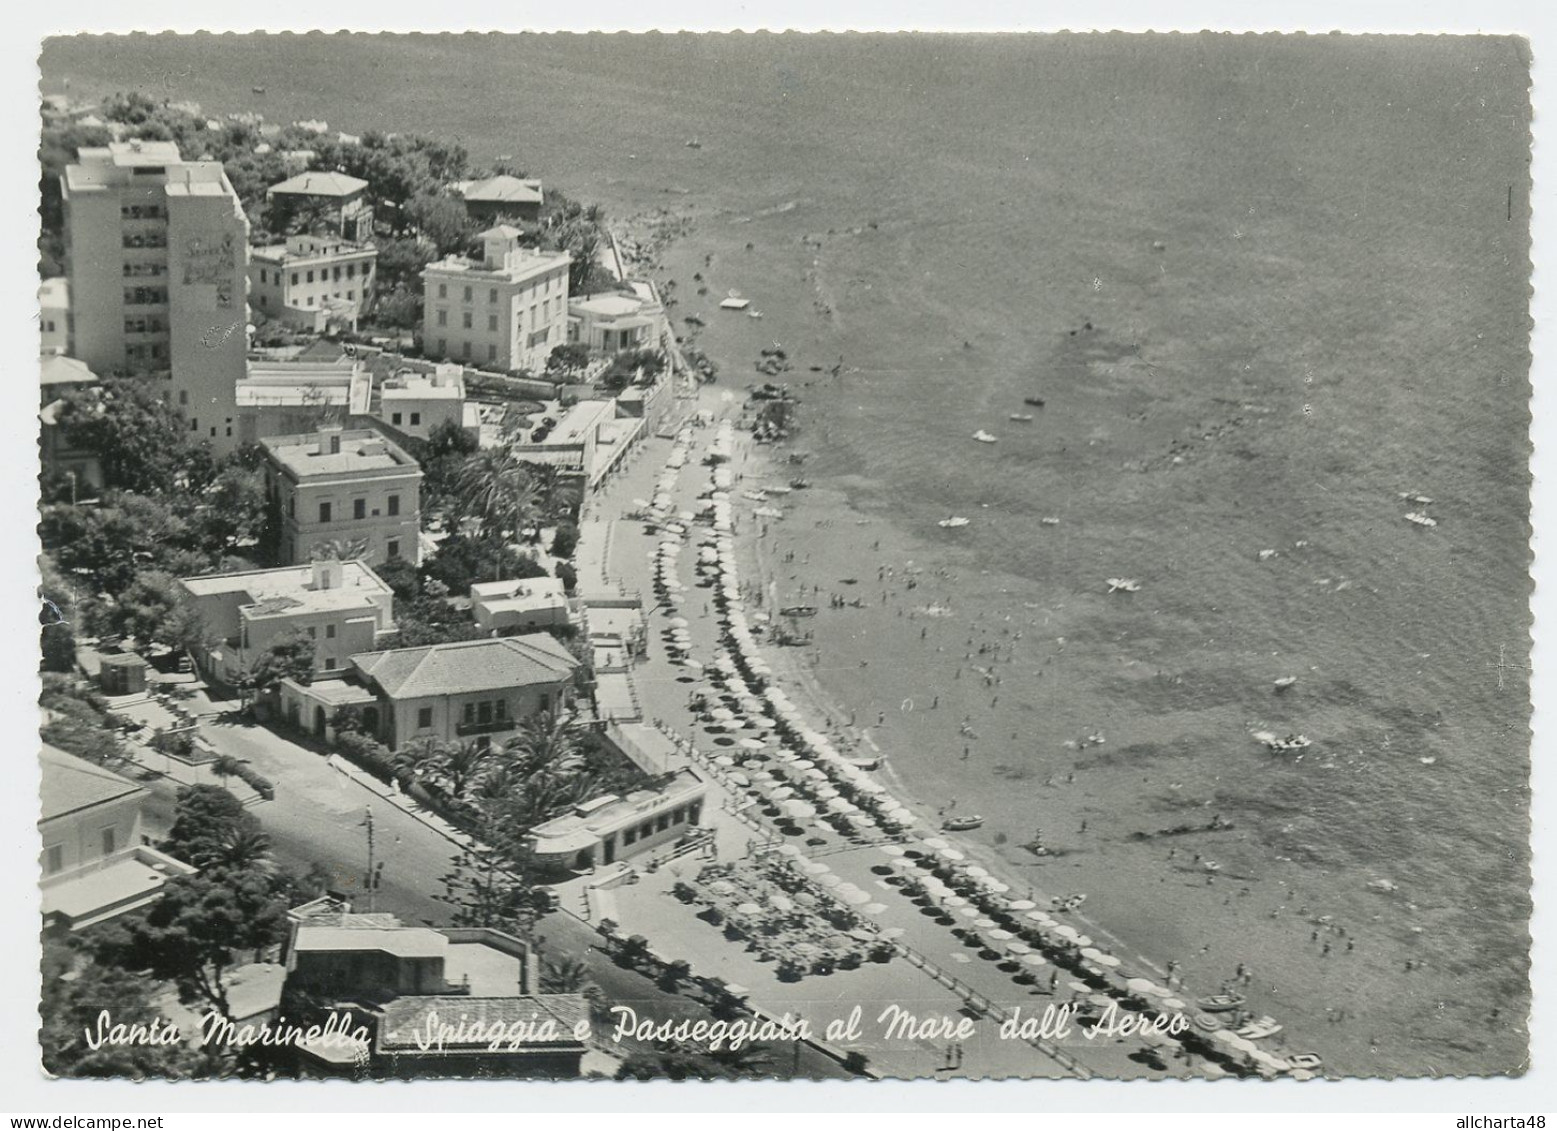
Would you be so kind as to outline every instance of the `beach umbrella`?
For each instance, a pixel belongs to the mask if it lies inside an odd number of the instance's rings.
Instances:
[[[735,885],[726,880],[718,879],[709,884],[710,890],[722,894],[732,893],[735,889]]]
[[[978,909],[970,905],[957,908],[957,913],[967,918],[977,919],[981,913]]]
[[[840,893],[844,901],[849,904],[855,906],[870,903],[870,896],[862,890],[856,888],[850,891]]]
[[[765,744],[756,739],[748,737],[738,740],[738,745],[747,750],[762,750]]]
[[[733,759],[725,755],[718,755],[713,760],[714,764],[723,767],[733,767],[735,764]]]
[[[635,498],[632,500],[632,504],[635,508],[642,509],[646,509],[650,508],[652,504],[647,500],[639,498]]]
[[[796,845],[789,843],[780,844],[777,851],[785,856],[796,857],[801,855],[801,849]]]
[[[703,671],[703,664],[698,661],[689,658],[682,661],[682,666],[694,671]]]
[[[876,846],[879,851],[888,856],[900,858],[904,856],[906,850],[901,844],[885,843]]]
[[[981,880],[981,886],[986,890],[995,894],[1004,894],[1010,891],[1010,886],[998,880],[990,879]]]
[[[834,873],[829,872],[816,876],[816,882],[826,887],[833,888],[840,885],[843,881]]]
[[[1030,920],[1046,926],[1052,926],[1057,922],[1048,913],[1035,910],[1027,913],[1026,918]]]
[[[1001,941],[1011,940],[1015,937],[1012,932],[1000,928],[996,928],[987,932],[989,938]]]
[[[924,839],[922,843],[929,848],[938,850],[945,849],[950,847],[949,843],[944,839],[937,837],[930,837]]]
[[[684,630],[689,628],[690,622],[682,617],[678,616],[670,619],[666,622],[671,629]]]
[[[809,802],[797,798],[784,801],[783,807],[791,816],[800,819],[810,819],[816,817],[816,810]]]
[[[761,909],[757,904],[749,902],[744,902],[736,906],[736,911],[744,914],[753,915],[761,913]]]
[[[1133,977],[1126,980],[1125,985],[1127,989],[1134,993],[1141,994],[1151,994],[1156,996],[1156,990],[1161,989],[1147,979],[1139,977]]]
[[[886,905],[878,902],[868,902],[861,909],[863,913],[873,915],[879,914],[887,909]]]
[[[895,939],[900,937],[906,933],[904,929],[899,927],[891,927],[885,929],[880,932],[882,936],[887,939]]]
[[[1036,953],[1027,953],[1022,958],[1022,964],[1032,967],[1038,967],[1047,965],[1048,961],[1044,956]]]
[[[944,848],[938,851],[941,858],[952,861],[960,861],[966,858],[964,854],[958,850],[950,848]]]
[[[715,721],[722,722],[729,722],[734,720],[735,716],[733,712],[726,708],[720,707],[712,709],[709,713],[709,717]]]
[[[1167,997],[1162,1000],[1161,1004],[1163,1008],[1171,1010],[1182,1010],[1186,1008],[1186,1003],[1181,999],[1174,997]]]
[[[981,866],[975,865],[970,865],[962,870],[967,876],[975,878],[980,878],[989,876],[989,872]]]
[[[1080,947],[1089,947],[1093,946],[1093,940],[1088,936],[1083,934],[1076,938],[1076,944]]]
[[[1074,943],[1078,943],[1082,936],[1075,928],[1068,925],[1060,925],[1054,928],[1054,934],[1060,938]]]
[[[1008,909],[1014,911],[1022,911],[1034,909],[1036,905],[1033,901],[1025,899],[1012,901],[1007,904]]]
[[[981,917],[976,920],[974,925],[981,929],[990,930],[998,927],[998,923],[994,920],[987,917]]]
[[[789,897],[775,894],[769,897],[769,903],[774,909],[784,913],[792,912],[795,908],[795,904]]]
[[[815,875],[819,875],[827,873],[831,871],[829,866],[819,861],[807,860],[804,863],[804,869],[808,874]]]
[[[770,790],[768,796],[775,801],[779,801],[793,797],[795,793],[794,789],[788,786],[780,786]]]
[[[954,894],[946,896],[941,902],[946,906],[953,907],[958,907],[965,906],[968,901],[960,896]]]

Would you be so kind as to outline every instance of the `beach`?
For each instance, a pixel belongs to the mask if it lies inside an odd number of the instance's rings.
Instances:
[[[651,271],[723,372],[711,395],[744,391],[760,348],[781,342],[793,368],[775,379],[802,397],[799,466],[745,467],[747,481],[812,483],[774,501],[784,518],[741,529],[747,574],[771,578],[776,605],[815,604],[812,646],[772,650],[825,714],[886,755],[880,776],[930,817],[942,809],[986,818],[966,839],[1016,882],[1089,897],[1083,911],[1137,956],[1211,993],[1243,966],[1253,1007],[1283,1018],[1293,1039],[1345,1074],[1496,1073],[1523,1065],[1528,997],[1528,402],[1525,244],[1504,203],[1524,196],[1523,102],[1492,80],[1510,60],[1493,40],[1479,54],[1184,38],[1159,51],[1075,37],[963,49],[909,39],[881,47],[834,38],[809,47],[772,40],[612,44],[610,72],[579,42],[522,40],[468,73],[511,67],[513,105],[537,104],[567,88],[550,129],[525,137],[528,163],[642,231],[658,209],[676,222]],[[516,150],[509,107],[452,89],[437,102],[390,90],[370,107],[349,93],[369,65],[437,66],[446,45],[291,46],[297,79],[266,114],[455,136],[485,158]],[[276,64],[262,47],[223,47],[219,67],[198,65],[202,43],[158,44],[133,71],[78,44],[44,68],[110,89],[168,74],[167,93],[232,111]],[[1273,755],[1253,734],[1309,735],[1304,752]],[[1342,102],[1327,80],[1365,71],[1371,84]],[[730,289],[763,317],[716,310]],[[1418,528],[1402,516],[1425,505],[1439,526]]]

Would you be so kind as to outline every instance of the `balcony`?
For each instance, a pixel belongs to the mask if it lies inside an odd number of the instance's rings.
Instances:
[[[486,735],[514,730],[517,726],[517,720],[513,718],[503,718],[482,722],[461,722],[456,725],[455,731],[458,736]]]

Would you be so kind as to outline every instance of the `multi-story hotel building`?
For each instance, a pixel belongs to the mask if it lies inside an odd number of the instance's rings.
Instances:
[[[398,558],[420,564],[419,487],[423,472],[411,457],[376,431],[326,428],[310,434],[267,437],[259,441],[266,457],[267,492],[280,514],[280,555],[287,564],[306,563],[331,543],[362,545],[351,554],[378,565]]]
[[[358,319],[370,301],[374,285],[377,250],[374,246],[353,243],[336,237],[292,236],[283,244],[250,250],[249,281],[250,305],[256,313],[297,329],[321,332],[333,324],[355,330]]]
[[[97,371],[170,375],[170,396],[196,438],[209,441],[219,453],[236,448],[234,387],[244,372],[247,343],[247,220],[220,162],[184,161],[172,142],[132,141],[82,149],[62,178],[66,228],[66,264],[71,302],[69,352]]]
[[[543,369],[553,348],[567,341],[569,264],[572,258],[565,252],[540,252],[519,247],[520,230],[501,225],[481,233],[482,257],[479,261],[460,256],[447,257],[424,268],[424,351],[429,358],[456,360],[488,369]]]

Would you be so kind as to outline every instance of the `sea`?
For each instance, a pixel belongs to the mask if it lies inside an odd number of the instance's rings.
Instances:
[[[906,792],[986,823],[970,836],[1036,887],[1087,894],[1086,912],[1140,956],[1210,992],[1231,981],[1337,1072],[1354,1075],[1496,1074],[1523,1070],[1529,997],[1529,53],[1513,38],[1220,35],[648,35],[636,36],[142,36],[50,39],[42,49],[42,90],[86,97],[127,89],[280,122],[322,118],[334,131],[417,131],[460,142],[479,162],[504,157],[639,232],[676,232],[654,268],[732,390],[763,378],[751,368],[762,346],[782,345],[802,407],[795,468],[807,482],[769,533],[785,601],[817,602],[811,653],[818,681]],[[1254,735],[1306,736],[1306,748],[1273,754]],[[735,290],[761,318],[716,309]]]

